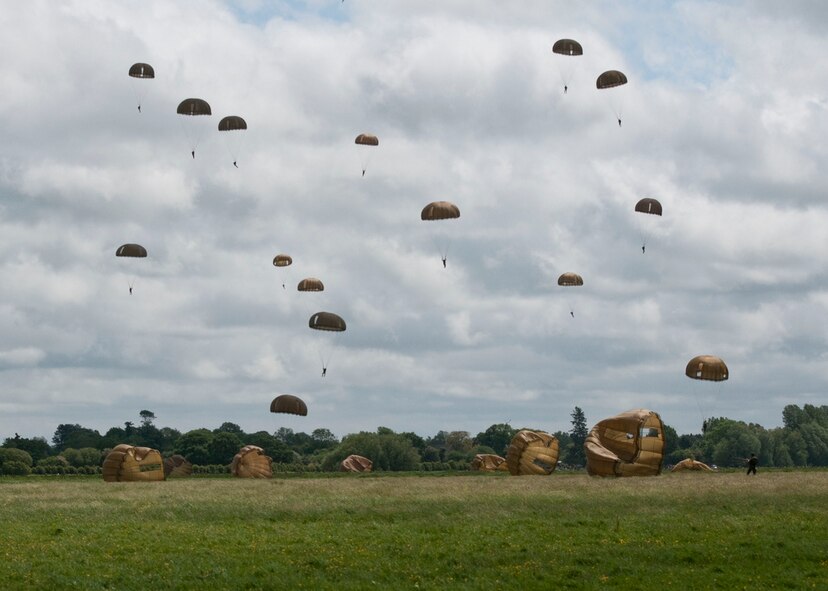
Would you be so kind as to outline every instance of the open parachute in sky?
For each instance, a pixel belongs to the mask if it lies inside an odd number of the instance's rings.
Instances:
[[[587,461],[587,471],[590,475],[603,476],[654,476],[661,472],[665,443],[664,428],[660,416],[651,410],[643,409],[634,409],[600,421],[590,431],[584,444]]]
[[[301,280],[297,286],[297,290],[303,292],[319,292],[324,291],[324,285],[322,281],[317,278],[309,277]]]
[[[460,217],[460,210],[456,204],[446,201],[436,201],[428,204],[421,210],[421,220],[426,221],[438,221],[443,220],[456,219]],[[446,266],[448,249],[450,241],[447,234],[442,234],[435,238],[441,257],[444,269]]]
[[[360,455],[352,454],[347,457],[340,462],[339,470],[345,472],[352,472],[356,473],[365,472],[371,472],[372,470],[373,462],[369,459]]]
[[[596,85],[597,89],[613,89],[627,84],[627,77],[623,72],[616,70],[608,70],[599,75],[596,81]],[[617,91],[611,93],[611,98],[612,107],[616,117],[619,128],[622,123],[623,100],[622,94]]]
[[[266,455],[261,447],[252,445],[248,445],[241,448],[239,452],[235,455],[231,463],[231,472],[233,476],[244,478],[272,478],[272,461],[270,457]]]
[[[304,416],[308,414],[307,404],[295,395],[280,395],[273,399],[270,406],[270,412],[275,413],[283,413]]]
[[[102,474],[104,481],[111,482],[162,481],[165,477],[162,457],[159,451],[148,447],[137,447],[127,444],[119,444],[109,452],[103,463]]]
[[[177,114],[190,118],[195,117],[211,116],[212,114],[210,105],[205,100],[198,98],[189,98],[182,101],[177,108]],[[193,121],[182,122],[182,126],[191,146],[191,153],[193,160],[195,157],[195,151],[203,134],[203,130],[199,121],[195,120]]]
[[[540,431],[521,430],[513,437],[507,450],[506,463],[511,475],[550,475],[556,468],[559,455],[559,442],[553,435]]]
[[[508,466],[505,458],[502,457],[495,454],[476,454],[472,460],[470,465],[471,471],[482,471],[486,472],[501,471],[508,471]]]
[[[717,381],[726,381],[729,377],[729,372],[726,364],[721,358],[710,355],[700,355],[693,358],[687,363],[685,371],[686,376],[696,380]]]
[[[147,250],[139,244],[128,243],[122,245],[116,249],[116,257],[135,258],[147,258]],[[128,280],[129,293],[132,295],[135,281],[133,277]]]
[[[221,119],[218,125],[218,130],[224,138],[225,144],[232,159],[234,167],[238,168],[238,158],[242,141],[240,132],[248,128],[245,120],[239,116],[234,115],[228,116]]]
[[[354,143],[358,146],[360,146],[361,156],[362,175],[364,178],[372,151],[370,148],[379,146],[379,141],[376,135],[365,133],[360,133],[355,139]],[[368,147],[368,151],[364,149]]]
[[[635,204],[634,211],[638,213],[644,214],[644,216],[638,216],[638,218],[644,217],[644,220],[639,219],[638,224],[639,232],[641,236],[642,246],[642,253],[645,252],[647,243],[651,234],[651,229],[649,226],[649,216],[662,217],[662,206],[660,202],[653,198],[642,198]]]
[[[567,94],[571,81],[573,73],[573,64],[569,57],[579,56],[583,55],[583,49],[580,43],[571,39],[559,39],[553,45],[552,51],[556,54],[567,57],[559,65],[559,71],[563,84],[564,94]]]
[[[583,278],[579,274],[572,272],[567,272],[559,275],[557,282],[558,286],[565,287],[579,287],[584,285]],[[569,303],[570,314],[573,318],[575,317],[573,304]]]
[[[153,67],[146,63],[139,63],[132,64],[128,72],[130,78],[132,78],[136,81],[135,86],[136,97],[138,104],[137,106],[139,114],[141,112],[144,93],[144,88],[143,83],[138,81],[142,80],[155,79],[155,72]]]

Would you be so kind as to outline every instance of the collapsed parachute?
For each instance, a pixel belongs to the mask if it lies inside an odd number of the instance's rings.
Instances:
[[[161,481],[165,479],[162,456],[159,451],[148,447],[137,447],[127,444],[120,444],[109,452],[103,463],[102,470],[103,479],[107,482]]]
[[[193,467],[192,463],[187,460],[184,456],[177,454],[164,459],[163,464],[164,473],[166,478],[183,477],[188,477],[192,475]]]
[[[559,442],[553,435],[540,431],[521,430],[513,438],[507,450],[506,462],[509,472],[513,475],[550,475],[556,468],[559,455]]]
[[[671,468],[671,472],[692,471],[707,471],[712,472],[714,471],[708,464],[688,458],[679,462]]]
[[[301,280],[297,286],[297,291],[308,292],[319,292],[324,291],[324,285],[321,280],[312,277]]]
[[[241,448],[239,452],[235,455],[231,463],[231,472],[234,476],[244,478],[272,478],[272,461],[270,457],[266,455],[261,447],[248,445]]]
[[[472,471],[482,471],[486,472],[495,471],[508,471],[508,466],[505,458],[502,457],[495,454],[476,454],[473,459],[470,466]]]
[[[605,476],[650,476],[657,475],[661,472],[665,443],[663,422],[658,414],[646,409],[636,409],[602,420],[592,428],[584,444],[587,461],[587,471],[590,475]]]
[[[695,357],[688,362],[685,371],[686,376],[696,380],[717,381],[727,381],[729,376],[727,366],[721,358],[710,355],[701,355]]]
[[[124,244],[116,249],[116,257],[129,257],[142,258],[147,257],[147,250],[142,246],[138,244]]]
[[[354,454],[343,459],[339,466],[339,470],[345,472],[371,472],[372,470],[373,463],[370,459]]]
[[[308,412],[306,403],[296,396],[290,395],[280,395],[273,399],[270,406],[270,412],[275,413],[282,413],[306,416]]]

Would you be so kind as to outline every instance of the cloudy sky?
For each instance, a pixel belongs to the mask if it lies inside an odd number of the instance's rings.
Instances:
[[[233,421],[247,431],[328,427],[338,436],[383,426],[431,436],[440,430],[482,431],[494,423],[568,431],[573,407],[583,408],[589,424],[630,408],[652,408],[681,433],[699,432],[703,416],[716,415],[778,427],[785,404],[828,404],[828,209],[823,172],[828,159],[828,5],[821,2],[704,1],[588,2],[473,0],[181,0],[33,0],[2,5],[0,130],[0,436],[51,436],[59,423],[77,423],[104,431],[151,409],[159,424],[185,430]],[[699,353],[721,356],[732,374],[723,384],[685,378],[685,363]],[[310,408],[308,417],[270,414],[269,401],[283,392],[301,396]],[[437,199],[455,202],[462,214],[457,220],[421,222],[421,208]],[[348,331],[336,334],[310,330],[307,318],[323,309],[344,317]],[[212,117],[177,116],[177,104],[191,96],[210,102]],[[597,91],[595,78],[610,68],[626,72],[629,84]],[[559,37],[580,40],[585,55],[572,59],[550,51]],[[641,197],[656,197],[665,208],[662,218],[633,213]],[[219,133],[217,121],[229,114],[245,118],[248,131]],[[127,242],[147,247],[147,259],[116,258],[116,248]],[[132,79],[126,73],[135,61],[154,65],[155,80]],[[583,275],[583,287],[559,288],[556,278],[566,271]],[[295,291],[305,276],[323,280],[322,294]],[[362,132],[379,136],[376,149],[353,144]],[[276,269],[271,261],[278,252],[293,256],[293,266]]]

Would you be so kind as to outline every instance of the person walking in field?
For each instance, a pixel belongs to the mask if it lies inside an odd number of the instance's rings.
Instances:
[[[756,467],[758,463],[758,459],[755,454],[752,453],[750,457],[747,460],[748,467],[747,471],[747,475],[755,474],[756,476],[757,472]]]

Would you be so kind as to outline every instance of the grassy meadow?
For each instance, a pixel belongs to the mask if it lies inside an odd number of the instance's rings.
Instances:
[[[0,585],[4,589],[474,589],[828,589],[828,471],[761,471],[755,478],[741,472],[668,474],[653,478],[599,479],[580,474],[555,474],[550,477],[511,477],[501,474],[383,476],[379,474],[245,480],[226,478],[193,478],[154,483],[105,483],[98,477],[0,477]]]

